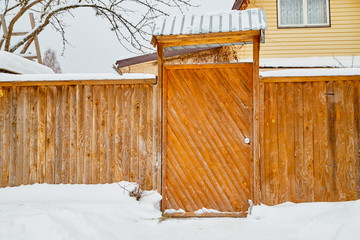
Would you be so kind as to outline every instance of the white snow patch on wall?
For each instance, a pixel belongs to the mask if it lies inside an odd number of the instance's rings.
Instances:
[[[6,70],[12,72],[20,74],[54,74],[53,70],[50,68],[43,65],[16,55],[12,53],[4,51],[0,51],[0,69]]]

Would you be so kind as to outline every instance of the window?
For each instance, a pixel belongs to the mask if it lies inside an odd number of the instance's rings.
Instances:
[[[278,28],[293,27],[313,27],[330,26],[329,0],[278,0]]]

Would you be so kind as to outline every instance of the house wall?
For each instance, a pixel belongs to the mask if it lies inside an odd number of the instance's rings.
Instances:
[[[330,0],[330,5],[331,27],[313,28],[301,28],[277,29],[277,0],[251,0],[248,8],[257,8],[264,9],[266,13],[268,28],[265,32],[265,39],[266,43],[261,45],[261,58],[283,58],[306,57],[311,57],[316,56],[321,57],[344,56],[360,55],[360,0]],[[240,53],[242,58],[251,58],[251,46],[246,46],[244,51]]]

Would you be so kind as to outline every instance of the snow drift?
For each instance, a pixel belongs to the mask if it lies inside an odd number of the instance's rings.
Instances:
[[[161,213],[159,207],[160,195],[153,191],[145,192],[143,197],[139,202],[129,196],[129,192],[135,188],[135,183],[122,182],[113,184],[93,185],[56,185],[40,184],[0,189],[0,240],[15,239],[40,240],[44,239],[63,240],[104,239],[108,240],[125,239],[145,239],[149,240],[162,239],[242,239],[304,239],[308,240],[333,239],[356,240],[360,239],[360,200],[356,201],[336,203],[304,203],[300,204],[286,203],[272,207],[264,205],[254,207],[252,215],[247,218],[175,219],[170,219],[160,222]]]

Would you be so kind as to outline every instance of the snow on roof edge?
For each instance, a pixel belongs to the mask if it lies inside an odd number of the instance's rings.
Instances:
[[[54,74],[53,70],[50,68],[46,66],[27,59],[12,53],[4,51],[0,51],[0,69],[2,69],[19,74]]]

